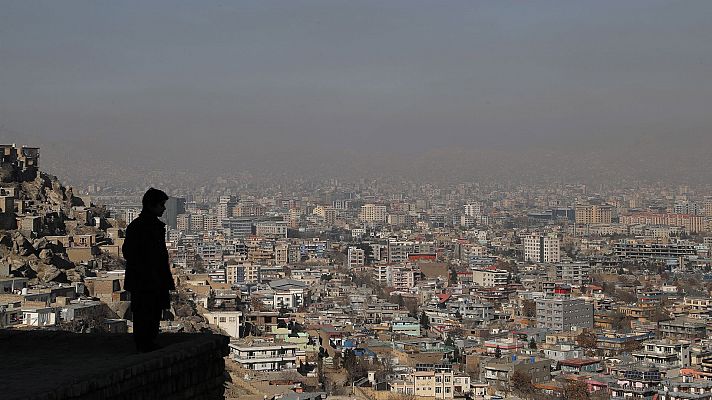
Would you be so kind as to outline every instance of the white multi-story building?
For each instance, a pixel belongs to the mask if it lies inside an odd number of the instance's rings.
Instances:
[[[246,345],[230,344],[231,358],[244,368],[249,370],[262,371],[276,371],[293,370],[297,368],[298,350],[298,345],[289,344],[259,345]]]
[[[365,252],[363,249],[355,247],[349,247],[348,250],[347,266],[350,269],[356,268],[364,266],[366,261],[365,258]]]
[[[464,207],[464,214],[467,216],[474,217],[479,216],[483,214],[484,207],[483,207],[482,203],[476,202],[475,203],[465,204]]]
[[[558,237],[551,235],[546,235],[535,234],[524,237],[524,243],[525,261],[544,263],[555,263],[561,261],[560,248],[560,240]]]
[[[675,340],[664,339],[660,340],[651,340],[643,343],[643,348],[633,352],[632,355],[638,362],[644,362],[667,368],[685,368],[691,366],[691,342],[684,340]]]
[[[129,224],[135,219],[139,216],[141,210],[137,208],[130,208],[126,210],[126,222],[127,226]]]
[[[203,314],[209,324],[216,326],[233,338],[240,338],[240,329],[242,317],[242,311],[211,311]]]
[[[499,287],[506,286],[508,282],[509,272],[504,270],[488,269],[474,269],[473,272],[473,283],[479,286],[484,287]]]
[[[388,287],[392,287],[396,290],[403,291],[407,291],[414,287],[420,279],[421,272],[418,267],[410,265],[377,265],[374,269],[374,275],[376,280],[380,283]]]
[[[417,371],[405,376],[404,380],[395,381],[391,383],[391,392],[403,395],[409,395],[419,397],[426,397],[438,399],[449,399],[454,398],[455,390],[455,377],[454,372]]]
[[[269,282],[270,287],[273,291],[273,303],[275,310],[283,307],[289,309],[295,309],[306,305],[306,303],[309,297],[309,289],[305,283],[299,281],[287,279],[282,279]]]

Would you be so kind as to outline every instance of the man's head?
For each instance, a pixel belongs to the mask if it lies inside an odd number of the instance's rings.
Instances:
[[[166,193],[160,190],[154,188],[150,188],[143,196],[142,200],[143,210],[157,217],[161,217],[166,209],[165,204],[169,197]]]

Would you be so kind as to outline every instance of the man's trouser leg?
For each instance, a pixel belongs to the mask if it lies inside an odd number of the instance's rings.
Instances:
[[[131,307],[134,317],[133,321],[134,339],[138,351],[148,351],[155,346],[155,341],[158,336],[161,312],[156,297],[150,294],[140,293],[132,293],[132,300]]]

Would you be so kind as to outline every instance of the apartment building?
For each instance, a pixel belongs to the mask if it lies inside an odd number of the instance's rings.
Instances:
[[[613,210],[612,206],[608,205],[576,205],[575,210],[575,222],[578,224],[609,224],[612,222]]]
[[[295,309],[306,305],[309,298],[309,289],[304,282],[288,279],[282,279],[269,282],[270,287],[273,291],[273,302],[275,309],[283,307],[290,309]]]
[[[565,283],[574,286],[581,286],[590,282],[590,265],[586,262],[573,262],[569,263],[558,263],[547,268],[547,274],[550,280],[560,283]]]
[[[365,257],[365,252],[363,249],[352,246],[348,248],[347,261],[347,267],[350,269],[358,268],[364,266],[366,262]]]
[[[483,287],[499,287],[506,286],[508,282],[509,276],[509,272],[504,270],[490,269],[476,269],[472,271],[474,284]]]
[[[536,300],[536,309],[537,327],[544,328],[559,332],[572,330],[572,328],[593,328],[593,305],[581,299],[551,298],[549,299],[540,299]]]
[[[560,239],[553,235],[548,235],[532,234],[523,238],[524,248],[524,255],[525,261],[540,263],[555,263],[561,261],[560,246]]]
[[[464,215],[471,217],[481,216],[483,214],[484,208],[483,204],[478,202],[474,202],[476,203],[472,203],[466,204],[464,206]]]
[[[450,399],[454,398],[455,392],[455,376],[453,372],[417,371],[406,376],[404,380],[391,382],[391,392],[403,395],[411,395],[419,397],[428,397],[438,399]]]
[[[245,369],[259,371],[274,371],[295,370],[297,367],[298,349],[298,345],[294,344],[267,344],[261,345],[252,343],[251,345],[245,344],[230,344],[230,354],[232,359]]]
[[[251,283],[255,284],[261,282],[260,276],[261,267],[262,266],[250,263],[243,263],[239,264],[228,264],[225,269],[226,271],[226,283],[231,284],[236,284]]]
[[[642,241],[629,239],[622,240],[615,244],[613,251],[616,256],[621,258],[636,259],[675,259],[688,257],[697,255],[696,247],[694,243],[681,242],[671,243]]]
[[[691,362],[691,342],[682,340],[652,340],[644,343],[644,347],[632,353],[633,357],[640,362],[646,362],[658,366],[668,368],[685,368],[690,366]]]
[[[382,205],[372,204],[366,204],[361,206],[359,218],[362,222],[371,223],[381,223],[386,222],[387,218],[387,210],[386,206]]]
[[[684,227],[688,233],[698,233],[705,230],[705,219],[703,216],[687,214],[663,213],[650,213],[645,212],[641,213],[636,213],[620,216],[620,222],[624,224],[633,225],[639,224],[652,225],[675,226]]]
[[[693,340],[707,337],[706,327],[706,323],[683,318],[679,318],[669,321],[663,321],[659,323],[660,335],[663,339]]]
[[[541,383],[548,382],[551,378],[551,360],[533,356],[524,356],[514,354],[499,358],[492,358],[481,363],[480,370],[480,379],[492,386],[501,388],[504,387],[509,387],[511,379],[515,371],[519,371],[531,377],[533,383]]]
[[[681,381],[677,379],[671,379],[662,381],[662,388],[657,391],[658,400],[712,400],[712,381],[704,379],[694,378],[690,376],[683,376]]]
[[[655,368],[646,369],[638,368],[631,368],[626,370],[621,371],[616,381],[609,384],[610,398],[615,400],[622,399],[652,399],[657,395],[659,386],[661,381],[661,372]]]
[[[271,238],[281,239],[282,238],[287,238],[288,229],[287,225],[285,221],[263,221],[255,223],[255,235],[260,236]]]

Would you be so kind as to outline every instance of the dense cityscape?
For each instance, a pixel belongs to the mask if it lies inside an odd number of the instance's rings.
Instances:
[[[549,398],[580,399],[712,399],[712,344],[709,338],[712,304],[712,190],[683,185],[646,184],[635,187],[593,187],[578,183],[524,185],[470,182],[444,186],[403,181],[301,181],[260,184],[241,178],[221,178],[196,189],[161,187],[170,194],[163,219],[167,227],[165,240],[176,285],[170,312],[160,324],[163,334],[209,332],[229,336],[225,398],[314,399],[333,398],[388,399],[426,398],[445,399]],[[1,203],[3,234],[0,240],[0,328],[13,331],[42,330],[97,334],[131,333],[130,294],[123,289],[124,265],[121,251],[126,226],[139,216],[144,187],[64,187],[60,179],[40,171],[40,147],[3,145]]]
[[[712,400],[712,14],[711,0],[534,0],[396,0],[148,1],[0,0],[0,400]]]

